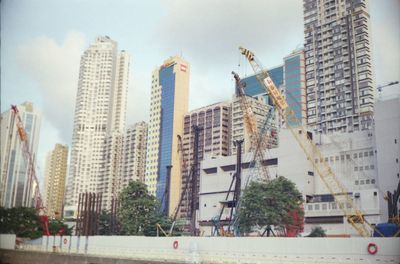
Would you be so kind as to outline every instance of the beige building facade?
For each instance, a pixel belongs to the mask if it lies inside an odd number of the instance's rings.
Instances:
[[[49,217],[61,219],[63,209],[64,201],[65,185],[67,172],[68,150],[68,146],[59,144],[56,144],[53,150],[49,152],[46,160],[45,171],[45,206]]]

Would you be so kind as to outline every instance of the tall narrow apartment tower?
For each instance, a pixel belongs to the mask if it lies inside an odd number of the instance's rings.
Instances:
[[[68,146],[59,144],[56,144],[53,150],[50,151],[47,156],[45,166],[45,186],[44,190],[45,196],[45,204],[47,211],[47,213],[50,217],[60,219],[62,218],[62,214],[64,202],[65,184],[67,169],[68,150]]]
[[[170,202],[169,207],[169,215],[174,211],[179,200],[181,184],[181,174],[180,159],[178,151],[178,135],[183,136],[183,118],[188,110],[189,77],[190,69],[188,62],[177,56],[167,59],[162,66],[153,71],[152,82],[150,117],[148,132],[145,181],[151,194],[156,195],[161,203],[163,210],[166,206],[166,201]],[[170,189],[166,193],[167,167],[172,165],[170,185]],[[169,199],[166,199],[165,195],[169,195]]]
[[[369,25],[368,0],[303,0],[304,10],[305,54],[307,103],[307,123],[319,133],[350,132],[372,128],[374,103],[374,84],[371,61],[371,49]]]
[[[98,192],[101,187],[102,182],[101,175],[101,170],[103,150],[106,139],[106,135],[110,135],[116,131],[123,132],[125,124],[127,90],[129,70],[129,55],[124,51],[118,51],[116,42],[112,40],[107,36],[99,36],[84,53],[81,58],[78,88],[76,100],[72,143],[68,184],[67,183],[66,205],[76,205],[78,202],[79,194],[85,192]],[[103,194],[103,201],[111,198],[109,195]]]

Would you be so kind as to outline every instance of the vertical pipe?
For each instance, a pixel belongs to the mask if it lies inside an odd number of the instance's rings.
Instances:
[[[84,195],[85,198],[83,199],[85,200],[84,207],[84,222],[83,235],[87,236],[88,234],[88,203],[89,194],[87,191]]]
[[[75,235],[80,235],[81,231],[80,233],[81,226],[80,228],[81,220],[81,199],[82,193],[79,193],[78,203],[77,214],[76,222]]]
[[[172,165],[168,165],[167,167],[166,165],[167,173],[166,183],[165,194],[165,204],[164,213],[167,217],[169,215],[170,203],[170,196],[171,190],[170,192],[171,180],[171,173]]]
[[[197,201],[197,197],[198,191],[197,193],[198,177],[198,157],[199,133],[200,129],[198,126],[194,125],[193,127],[194,135],[193,157],[192,171],[191,188],[191,232],[192,236],[196,236],[196,217]]]

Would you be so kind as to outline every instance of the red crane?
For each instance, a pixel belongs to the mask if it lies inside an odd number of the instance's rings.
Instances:
[[[11,110],[14,114],[13,118],[15,119],[18,135],[21,144],[23,156],[25,161],[27,165],[27,196],[31,193],[32,187],[34,190],[32,191],[34,199],[34,204],[39,213],[39,218],[41,222],[43,230],[43,235],[48,236],[50,235],[48,227],[48,217],[46,213],[45,207],[44,207],[39,185],[39,182],[36,175],[35,166],[34,160],[31,152],[29,147],[29,143],[22,119],[19,113],[19,111],[16,105],[11,105]]]

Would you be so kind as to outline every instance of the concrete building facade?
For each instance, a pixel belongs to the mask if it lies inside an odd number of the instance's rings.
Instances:
[[[85,192],[94,192],[103,191],[99,177],[104,169],[102,166],[103,150],[107,135],[111,135],[117,131],[123,132],[125,124],[126,104],[129,70],[129,55],[124,51],[119,51],[116,42],[106,36],[100,36],[84,52],[81,58],[80,71],[76,101],[69,173],[66,198],[66,204],[71,205],[77,205],[79,194]]]
[[[387,191],[394,192],[398,185],[400,180],[400,94],[389,97],[384,97],[378,100],[375,105],[375,119],[374,117],[375,124],[376,146],[377,156],[378,184],[379,190],[383,195],[387,193]],[[384,223],[388,220],[388,213],[387,202],[381,198],[380,205],[382,209],[382,219]],[[398,204],[398,208],[400,208],[400,204]]]
[[[8,208],[24,206],[27,207],[33,206],[33,193],[34,187],[38,184],[28,177],[28,165],[25,160],[16,124],[15,113],[10,109],[1,114],[1,150],[0,201],[0,206]],[[41,117],[41,113],[28,101],[17,106],[23,123],[30,151],[35,164],[36,160],[40,133]]]
[[[372,70],[370,38],[368,4],[368,0],[346,0],[342,1],[330,0],[303,0],[304,11],[305,53],[307,104],[307,124],[319,133],[350,132],[371,129],[373,124],[374,100],[375,91]]]
[[[145,164],[147,143],[147,135],[148,127],[147,123],[142,121],[134,124],[128,128],[125,132],[123,136],[122,143],[122,153],[120,174],[121,180],[121,186],[122,188],[126,187],[131,180],[145,182]]]
[[[250,134],[249,134],[244,123],[244,117],[239,98],[234,97],[232,100],[231,123],[231,154],[236,154],[236,147],[234,143],[237,140],[244,140],[242,148],[242,152],[245,153],[249,152],[252,150]],[[247,96],[247,100],[252,110],[255,117],[257,124],[258,130],[261,134],[265,120],[272,108],[272,106],[265,103],[263,97],[253,97]],[[275,136],[270,138],[271,147],[276,147],[278,144],[277,132]],[[272,127],[276,132],[275,119],[275,115],[273,115]]]
[[[197,150],[199,160],[199,164],[203,160],[205,156],[226,156],[230,155],[230,136],[231,104],[230,102],[221,102],[190,111],[184,117],[184,131],[182,139],[182,188],[181,192],[184,192],[191,166],[193,165],[194,145],[194,136],[193,125],[198,126],[200,130],[199,135],[199,146]],[[188,217],[187,213],[189,209],[188,198],[188,194],[191,190],[189,185],[184,195],[180,211],[180,217]],[[199,175],[200,168],[199,170],[197,175]]]
[[[294,182],[304,198],[305,222],[304,232],[308,234],[314,226],[322,226],[329,235],[357,234],[344,217],[343,213],[336,204],[333,197],[326,187],[289,130],[281,128],[280,135],[280,143],[279,147],[265,152],[266,161],[262,163],[267,167],[271,179],[277,176],[283,176]],[[346,187],[352,197],[355,206],[363,211],[368,222],[376,224],[382,221],[382,213],[383,207],[378,203],[384,197],[378,188],[378,178],[376,168],[376,155],[373,131],[361,131],[356,133],[336,135],[334,139],[319,135],[313,139],[318,145],[328,163],[335,172],[337,177]],[[224,201],[236,167],[236,156],[230,156],[204,160],[201,165],[200,180],[199,223],[201,230],[210,235],[213,228],[212,219],[219,215],[222,207],[221,201]],[[244,190],[247,183],[253,180],[257,180],[257,171],[248,167],[252,157],[251,153],[242,154],[242,190]],[[230,207],[226,207],[221,220],[229,220]],[[228,200],[233,198],[231,193]]]
[[[148,148],[146,156],[146,172],[145,181],[148,187],[149,192],[157,197],[161,203],[163,210],[167,205],[167,200],[169,200],[168,208],[170,213],[176,208],[179,198],[181,187],[181,174],[180,161],[178,151],[178,140],[177,136],[183,134],[183,116],[188,110],[188,103],[189,81],[190,68],[188,62],[177,56],[167,59],[162,66],[153,71],[150,112],[150,119],[148,131]],[[166,198],[166,192],[167,166],[172,166],[171,174],[169,198]]]
[[[45,170],[45,187],[44,191],[45,195],[44,203],[47,210],[47,216],[54,218],[61,219],[63,210],[64,201],[65,187],[67,172],[68,150],[68,146],[59,144],[56,144],[53,150],[49,152],[46,159]]]

